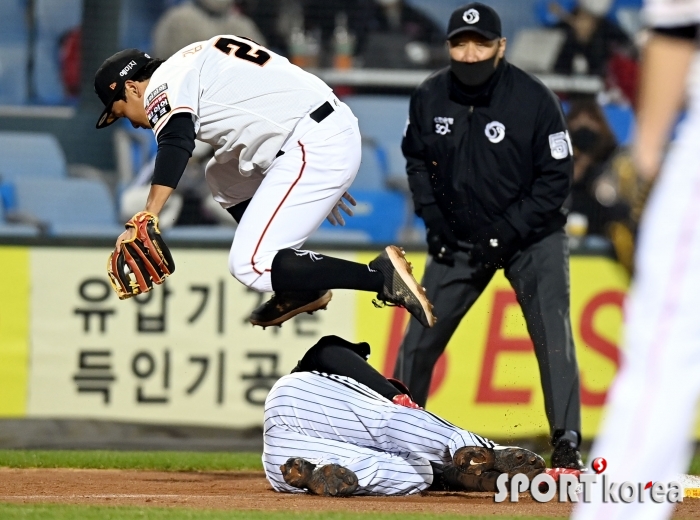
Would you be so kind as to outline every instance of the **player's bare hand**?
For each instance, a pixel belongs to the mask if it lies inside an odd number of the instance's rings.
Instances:
[[[326,219],[334,226],[338,225],[343,226],[345,225],[345,221],[340,211],[341,209],[349,216],[354,216],[354,211],[342,200],[345,199],[351,206],[357,206],[357,202],[349,192],[345,192],[341,198]]]
[[[116,244],[116,251],[119,252],[122,242],[133,240],[135,236],[136,230],[132,227],[127,228],[117,239]]]

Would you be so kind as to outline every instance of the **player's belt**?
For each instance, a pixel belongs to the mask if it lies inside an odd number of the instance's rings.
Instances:
[[[313,111],[309,114],[310,118],[319,123],[322,121],[334,111],[334,109],[330,102],[326,101],[319,107]]]

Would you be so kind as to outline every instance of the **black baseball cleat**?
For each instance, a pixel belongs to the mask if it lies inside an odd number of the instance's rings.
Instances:
[[[324,465],[319,467],[302,458],[290,458],[280,469],[285,482],[290,486],[307,490],[314,495],[341,497],[352,495],[358,488],[358,479],[354,472],[337,464]]]
[[[386,303],[406,308],[424,327],[432,327],[436,320],[432,311],[433,307],[426,295],[424,288],[419,285],[413,276],[411,265],[406,261],[404,251],[396,246],[387,246],[383,252],[369,263],[369,268],[381,272],[384,276],[385,281],[381,292],[376,297]]]
[[[546,465],[544,459],[535,453],[522,448],[498,446],[491,448],[470,446],[458,449],[454,454],[452,463],[445,466],[442,476],[446,486],[450,489],[462,489],[468,491],[479,491],[496,492],[496,480],[501,474],[505,473],[512,477],[517,474],[524,474],[530,479],[545,471]]]
[[[297,315],[305,312],[310,313],[321,309],[325,309],[332,298],[332,293],[329,289],[320,291],[288,292],[277,292],[266,302],[257,307],[250,315],[248,319],[252,324],[264,327],[280,325],[286,321]]]
[[[582,461],[580,452],[576,444],[566,439],[560,439],[555,445],[551,458],[551,464],[552,468],[560,468],[573,469],[581,471],[586,471],[587,469]]]

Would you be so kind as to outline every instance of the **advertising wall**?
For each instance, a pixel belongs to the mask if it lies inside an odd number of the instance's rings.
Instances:
[[[408,316],[402,308],[377,309],[371,304],[374,294],[337,290],[327,311],[301,315],[279,328],[253,328],[245,318],[267,296],[246,289],[227,273],[227,250],[174,249],[177,270],[162,287],[139,297],[119,302],[104,273],[108,251],[100,248],[36,247],[0,247],[0,280],[5,291],[0,292],[0,416],[99,418],[126,421],[244,427],[260,425],[265,396],[278,377],[290,371],[306,350],[323,334],[336,334],[355,341],[368,341],[372,347],[371,363],[385,374],[391,374]],[[461,426],[498,438],[548,433],[537,364],[520,309],[506,279],[499,273],[462,323],[437,366],[428,408]],[[614,262],[600,257],[573,257],[571,262],[573,327],[581,371],[584,437],[596,433],[606,392],[618,366],[623,297],[627,286],[626,276]],[[326,251],[335,256],[367,263],[376,253]],[[410,258],[420,278],[426,255],[413,253]]]

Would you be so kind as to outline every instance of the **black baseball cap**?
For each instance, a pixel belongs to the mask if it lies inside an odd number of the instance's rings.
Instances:
[[[95,75],[94,86],[95,91],[105,107],[96,125],[98,129],[111,125],[115,120],[109,120],[113,103],[117,95],[123,89],[125,82],[131,78],[152,59],[149,55],[137,49],[126,49],[115,54],[103,62]]]
[[[457,9],[452,14],[449,21],[447,32],[447,38],[448,40],[460,34],[468,32],[474,32],[479,34],[490,40],[501,38],[501,21],[499,16],[493,8],[478,2],[473,2]]]

